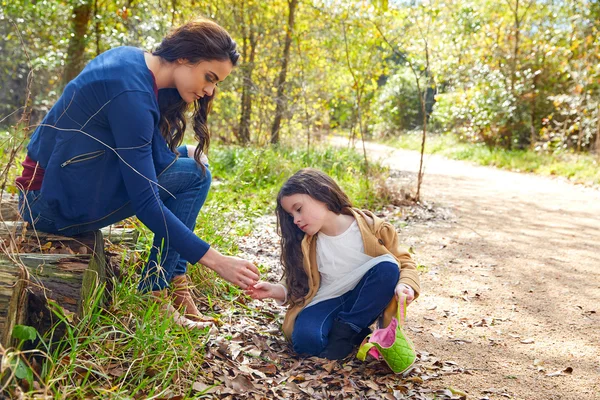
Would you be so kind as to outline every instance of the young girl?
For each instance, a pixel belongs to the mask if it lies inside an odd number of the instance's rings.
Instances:
[[[397,311],[397,301],[406,297],[407,304],[418,297],[420,289],[419,279],[415,264],[408,253],[398,247],[398,237],[394,227],[371,213],[353,208],[347,196],[331,178],[318,170],[307,168],[297,172],[283,186],[278,194],[276,211],[281,237],[281,260],[285,270],[282,283],[276,284],[260,281],[246,291],[254,299],[274,298],[281,304],[290,304],[282,328],[287,340],[291,340],[294,349],[298,354],[314,355],[331,359],[345,358],[370,332],[369,326],[383,313],[385,327]]]
[[[207,122],[217,84],[229,75],[239,58],[235,43],[225,29],[210,20],[203,19],[184,24],[168,34],[154,52],[150,53],[134,47],[117,47],[97,56],[65,88],[61,96],[32,135],[22,175],[16,180],[20,191],[20,205],[24,219],[41,231],[69,236],[98,229],[134,215],[154,233],[154,244],[139,286],[140,291],[162,298],[170,285],[174,293],[174,303],[186,314],[182,317],[170,306],[165,307],[181,325],[202,327],[191,322],[203,320],[187,289],[186,264],[199,262],[217,272],[220,276],[244,289],[258,280],[258,269],[249,261],[223,255],[193,233],[197,217],[212,182],[205,155],[210,139]],[[198,142],[198,146],[180,146],[186,131],[187,111],[191,114],[193,132]]]

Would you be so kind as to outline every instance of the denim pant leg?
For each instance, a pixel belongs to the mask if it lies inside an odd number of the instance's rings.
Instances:
[[[400,273],[397,264],[385,261],[376,265],[367,272],[355,288],[342,296],[343,298],[344,309],[338,314],[337,318],[341,321],[351,326],[354,330],[358,332],[371,325],[384,310],[393,297]]]
[[[320,354],[327,344],[329,335],[335,318],[342,309],[344,305],[342,296],[332,299],[326,300],[304,309],[299,314],[295,322],[292,337],[292,342],[294,351],[299,354],[316,355]]]
[[[194,229],[198,214],[206,199],[211,184],[211,174],[207,167],[204,173],[201,168],[193,158],[182,158],[178,159],[171,167],[158,177],[159,189],[159,194],[166,207],[190,229]],[[163,249],[164,237],[155,235],[153,245],[149,259],[142,273],[142,277],[138,289],[143,292],[151,290],[161,290],[168,287],[168,282],[176,275],[180,275],[186,273],[187,261],[181,258],[172,246]]]

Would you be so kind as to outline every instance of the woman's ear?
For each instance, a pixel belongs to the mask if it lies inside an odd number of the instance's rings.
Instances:
[[[181,65],[189,63],[188,62],[188,60],[184,58],[179,58],[181,59],[177,59],[178,64],[182,64]]]

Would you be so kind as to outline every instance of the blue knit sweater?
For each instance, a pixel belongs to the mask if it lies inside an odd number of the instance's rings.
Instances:
[[[64,230],[76,225],[100,220],[130,204],[141,222],[156,234],[170,238],[171,245],[186,260],[194,264],[209,250],[209,244],[199,238],[168,210],[158,196],[157,176],[175,162],[177,157],[168,147],[158,128],[160,114],[152,75],[146,64],[143,51],[133,47],[120,47],[105,52],[92,60],[78,76],[67,85],[62,95],[34,133],[28,146],[28,155],[46,170],[41,189],[42,198],[47,201],[58,230]]]

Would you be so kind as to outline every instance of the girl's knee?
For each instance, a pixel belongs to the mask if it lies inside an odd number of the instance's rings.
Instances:
[[[380,279],[385,281],[390,280],[395,282],[399,279],[400,275],[400,271],[398,265],[392,262],[385,261],[380,263],[379,263],[374,267],[375,273]]]
[[[302,327],[295,327],[295,328],[292,334],[292,343],[294,351],[299,354],[318,355],[324,349],[324,341],[322,335],[322,333],[316,330],[303,329]]]

